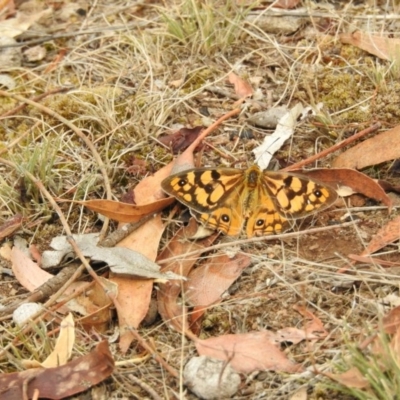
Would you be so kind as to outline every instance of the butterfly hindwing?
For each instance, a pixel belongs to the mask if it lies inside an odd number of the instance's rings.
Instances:
[[[260,184],[257,189],[257,194],[256,205],[253,209],[247,221],[246,228],[246,234],[248,237],[272,234],[278,234],[286,230],[288,224],[286,219],[278,211],[270,194],[264,184]]]
[[[238,207],[229,207],[225,206],[216,209],[208,213],[204,213],[200,214],[195,213],[194,216],[205,224],[228,235],[233,236],[239,235],[242,230],[244,222],[241,211],[236,208]]]

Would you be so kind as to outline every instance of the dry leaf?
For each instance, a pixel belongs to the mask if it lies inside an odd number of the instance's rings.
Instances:
[[[153,279],[134,279],[122,276],[110,278],[117,283],[120,289],[115,303],[118,315],[120,334],[119,346],[122,353],[126,352],[134,338],[131,330],[136,329],[146,315],[150,305],[151,295],[153,287]],[[138,229],[117,244],[117,247],[123,250],[123,248],[140,251],[149,260],[155,260],[157,253],[161,237],[165,227],[161,219],[161,215],[158,216],[147,222]]]
[[[195,344],[199,354],[226,361],[238,372],[247,374],[259,370],[269,370],[293,373],[294,372],[299,372],[303,370],[302,366],[291,361],[287,357],[277,346],[278,341],[275,334],[269,331],[264,331],[260,332],[252,332],[244,334],[225,335],[204,340],[197,340]]]
[[[119,276],[111,278],[118,285],[119,289],[115,304],[118,315],[120,334],[119,346],[121,351],[125,354],[134,338],[132,330],[137,328],[146,315],[150,305],[152,289],[153,289],[153,280],[134,279],[131,277]],[[165,226],[161,219],[161,215],[157,215],[122,240],[117,244],[117,248],[130,250],[141,254],[152,262],[156,259],[158,253],[159,245]],[[170,172],[172,166],[166,166],[154,174],[145,178],[134,188],[133,195],[138,205],[151,203],[165,195],[161,189],[161,182]]]
[[[262,144],[253,149],[253,153],[256,159],[256,164],[263,170],[268,168],[270,161],[273,156],[283,145],[285,141],[293,135],[295,126],[297,125],[297,120],[303,109],[303,107],[299,102],[297,104],[282,117],[281,117],[273,134],[266,136]]]
[[[185,300],[194,307],[190,316],[190,328],[194,334],[198,334],[201,329],[201,319],[206,311],[208,305],[215,304],[222,300],[222,295],[233,283],[241,274],[244,268],[248,267],[251,263],[251,258],[244,254],[239,254],[230,259],[227,255],[218,255],[206,260],[204,264],[193,270],[192,270],[184,284]]]
[[[377,264],[381,266],[382,267],[400,267],[400,263],[398,262],[393,262],[381,259],[376,257],[364,256],[349,254],[348,257],[353,260],[359,262],[364,263]]]
[[[121,222],[129,223],[130,222],[135,222],[141,219],[142,217],[152,213],[156,213],[162,210],[169,205],[173,203],[174,199],[172,198],[162,198],[164,199],[157,200],[148,204],[136,205],[109,200],[104,200],[100,199],[96,200],[80,201],[74,201],[74,203],[80,204],[111,219]]]
[[[203,264],[194,270],[189,274],[188,279],[184,284],[185,298],[192,306],[205,306],[213,304],[221,300],[221,296],[241,274],[244,268],[248,267],[251,263],[251,258],[244,254],[239,254],[230,259],[227,255],[218,255],[210,258]]]
[[[117,247],[121,247],[142,253],[149,259],[153,261],[157,258],[159,243],[165,228],[160,215],[157,215],[148,221],[117,244]],[[134,189],[133,196],[139,208],[143,204],[155,204],[162,201],[168,205],[174,202],[174,198],[165,198],[161,200],[156,200],[166,196],[161,188],[161,182],[170,174],[172,167],[172,163],[157,171],[154,175],[148,176],[140,182]]]
[[[117,301],[115,304],[117,310],[118,316],[120,335],[119,347],[121,352],[125,354],[134,338],[131,329],[137,329],[146,315],[149,308],[153,286],[153,280],[140,280],[131,278],[119,277],[116,276],[108,278],[118,286],[118,292]]]
[[[253,90],[250,84],[242,79],[238,76],[235,73],[231,72],[228,77],[230,83],[234,85],[235,91],[236,94],[241,98],[248,97],[253,95]]]
[[[90,288],[86,289],[83,293],[67,302],[61,309],[57,310],[62,313],[65,309],[79,313],[84,316],[78,320],[87,332],[89,332],[94,329],[99,333],[105,333],[112,315],[110,309],[112,302],[109,297],[116,297],[119,288],[110,281],[110,280],[103,277],[99,277],[103,284],[102,286],[97,282],[93,282]],[[87,286],[87,282],[75,282],[69,286],[59,300],[60,303],[64,298],[83,286]]]
[[[340,168],[349,168],[362,169],[369,166],[400,158],[400,125],[388,131],[379,134],[358,144],[339,155],[333,162],[333,167]]]
[[[114,276],[109,278],[117,284],[119,288],[116,305],[120,334],[119,346],[122,353],[126,352],[134,338],[131,330],[137,328],[146,315],[150,305],[151,295],[153,288],[153,279],[135,279],[131,277],[121,276]],[[156,257],[160,239],[164,230],[164,225],[161,220],[161,216],[157,216],[142,226],[117,244],[117,248],[136,249],[142,253],[148,259],[153,261]]]
[[[11,255],[12,269],[15,276],[18,281],[23,287],[32,292],[37,288],[53,277],[53,276],[38,266],[38,264],[33,261],[21,250],[15,246],[12,248]]]
[[[305,329],[300,329],[292,327],[287,327],[278,330],[276,334],[280,342],[286,342],[294,344],[297,344],[305,340],[319,340],[322,336],[307,332]]]
[[[169,279],[181,279],[178,275],[170,273],[166,274],[160,272],[160,267],[155,263],[140,253],[124,248],[117,247],[113,248],[105,248],[97,246],[99,236],[98,232],[93,234],[73,235],[74,240],[84,256],[89,257],[95,261],[102,261],[106,263],[114,273],[120,274],[124,274],[146,278]],[[66,236],[59,236],[52,239],[50,246],[56,250],[43,252],[42,261],[44,269],[58,264],[66,256],[73,253],[72,247],[69,243]]]
[[[170,199],[164,199],[165,195],[161,188],[161,183],[166,177],[170,175],[172,168],[172,163],[170,163],[154,173],[154,174],[148,176],[137,184],[134,189],[134,194],[135,200],[139,207],[144,207],[144,204],[150,203],[150,205],[153,203],[157,204],[157,202],[163,200],[166,205],[173,204],[166,201]],[[160,207],[159,211],[166,207]]]
[[[116,298],[115,304],[118,315],[120,333],[119,348],[125,354],[134,339],[131,329],[136,329],[147,314],[150,304],[153,285],[153,280],[140,280],[122,276],[110,278],[119,286],[118,296]],[[124,248],[139,252],[149,260],[154,261],[157,256],[160,241],[165,227],[161,219],[161,215],[157,215],[156,217],[148,221],[117,244],[117,248]],[[166,166],[152,175],[145,178],[134,188],[133,195],[137,204],[145,204],[154,202],[159,198],[165,196],[161,189],[161,182],[170,172],[172,166]]]
[[[400,46],[400,39],[396,38],[389,38],[380,36],[376,36],[369,33],[365,33],[360,31],[357,31],[353,33],[344,33],[339,36],[341,42],[346,44],[350,44],[368,52],[382,59],[393,61],[397,60],[398,58]]]
[[[382,321],[384,326],[384,329],[387,334],[393,334],[397,332],[400,327],[400,306],[394,308],[385,316],[384,316]]]
[[[198,126],[193,128],[182,128],[172,134],[166,135],[159,138],[158,137],[158,141],[166,146],[171,149],[173,154],[177,154],[182,151],[188,148],[199,135],[204,128],[202,126]],[[200,145],[196,147],[196,151],[199,151],[204,146]]]
[[[363,256],[369,255],[383,248],[387,245],[396,241],[400,238],[400,216],[390,221],[376,233],[369,243],[365,249],[360,255]]]
[[[341,374],[324,373],[325,375],[339,383],[347,387],[352,388],[364,389],[369,387],[369,383],[367,379],[363,375],[356,367],[352,367],[347,371]]]
[[[93,351],[86,355],[77,358],[62,366],[51,368],[46,368],[32,369],[22,372],[8,373],[0,374],[1,400],[19,400],[25,398],[33,398],[34,392],[38,393],[39,398],[53,399],[58,400],[86,391],[93,386],[106,379],[112,374],[114,367],[114,361],[110,352],[107,340],[99,343]]]
[[[162,272],[171,271],[177,271],[184,276],[188,275],[191,269],[197,261],[199,256],[184,257],[186,253],[196,250],[206,250],[219,235],[215,234],[204,239],[193,242],[186,238],[189,237],[197,231],[197,222],[192,218],[187,226],[179,229],[171,241],[167,245],[160,254],[157,260],[159,262],[175,256],[181,256],[181,258],[174,260],[162,267]],[[178,298],[181,292],[182,287],[181,282],[175,281],[171,281],[164,284],[159,285],[159,290],[157,293],[157,300],[158,310],[163,320],[171,324],[178,332],[182,332],[183,325],[185,327],[186,310],[185,306],[178,304]]]
[[[157,215],[138,228],[129,235],[120,241],[116,246],[119,247],[129,249],[135,252],[139,252],[150,260],[154,260],[156,259],[160,241],[165,228],[165,225],[161,219],[161,215]]]
[[[293,308],[308,320],[304,327],[304,331],[310,340],[312,338],[307,335],[312,335],[314,339],[315,337],[319,339],[327,337],[329,333],[325,329],[323,324],[321,320],[317,317],[303,305],[295,305]]]
[[[75,342],[75,326],[73,317],[71,313],[70,313],[61,321],[60,326],[60,331],[54,348],[51,354],[47,358],[46,360],[41,363],[41,366],[45,368],[49,368],[61,366],[66,364],[68,360],[71,356],[73,347]]]
[[[2,240],[7,237],[9,236],[21,227],[23,218],[21,214],[17,214],[15,215],[0,226],[0,240]]]

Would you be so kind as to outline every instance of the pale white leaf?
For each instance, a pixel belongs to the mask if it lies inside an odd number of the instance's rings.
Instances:
[[[180,275],[174,274],[170,272],[165,273],[161,273],[158,265],[140,253],[126,248],[118,247],[108,248],[97,246],[99,236],[98,232],[93,234],[73,235],[75,242],[85,257],[89,257],[93,261],[101,261],[106,263],[114,273],[138,276],[145,278],[164,279],[183,279]],[[44,251],[42,257],[42,268],[48,268],[57,265],[67,256],[75,258],[72,246],[69,243],[66,236],[58,236],[51,241],[50,245],[55,251]]]
[[[37,303],[24,303],[19,306],[13,313],[13,319],[14,323],[21,326],[22,325],[26,322],[31,319],[31,317],[41,310],[43,307],[41,304]]]
[[[261,145],[257,147],[253,150],[256,159],[255,162],[262,170],[267,169],[273,155],[281,148],[285,141],[292,136],[299,116],[303,110],[303,106],[299,103],[290,110],[290,111],[280,118],[275,132],[271,135],[266,137]]]

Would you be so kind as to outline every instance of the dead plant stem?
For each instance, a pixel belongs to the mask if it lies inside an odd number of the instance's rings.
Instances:
[[[62,93],[64,93],[71,89],[72,88],[64,87],[60,87],[41,94],[33,98],[32,101],[37,102],[38,102],[47,97],[51,95]],[[14,108],[1,115],[0,118],[4,118],[9,116],[14,115],[22,110],[28,103],[24,102],[24,104],[21,104]]]
[[[222,248],[251,243],[274,240],[283,240],[288,239],[295,238],[301,235],[309,234],[313,234],[321,232],[336,229],[340,229],[354,225],[359,221],[352,221],[346,222],[342,224],[309,229],[305,231],[297,232],[293,232],[276,235],[263,236],[244,239],[222,243],[208,247],[207,251],[214,251]],[[158,264],[167,264],[172,261],[193,256],[198,256],[206,251],[204,249],[196,250],[166,259],[158,261]]]
[[[212,132],[220,125],[222,124],[222,122],[240,113],[240,109],[235,109],[225,114],[216,121],[202,132],[196,139],[185,151],[185,153],[188,152],[192,152],[193,154],[194,149],[201,143],[203,139],[209,135]]]
[[[370,127],[361,131],[358,133],[325,150],[315,155],[304,160],[283,169],[281,171],[289,171],[299,169],[320,159],[325,157],[330,154],[346,146],[364,136],[379,129],[381,126],[380,122],[374,124]]]

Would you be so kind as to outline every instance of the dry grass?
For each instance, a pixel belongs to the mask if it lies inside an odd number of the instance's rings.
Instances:
[[[64,232],[51,206],[31,180],[26,178],[26,172],[34,174],[54,197],[75,200],[106,198],[119,199],[143,177],[126,172],[132,156],[147,161],[148,171],[158,170],[172,159],[170,152],[156,143],[159,135],[179,124],[193,127],[207,122],[199,108],[207,106],[213,120],[231,108],[234,100],[215,95],[213,89],[217,87],[233,92],[226,84],[226,76],[232,71],[245,78],[257,80],[253,84],[263,95],[262,101],[271,106],[300,102],[314,106],[321,101],[325,105],[315,119],[300,125],[294,137],[277,156],[281,167],[308,157],[378,120],[388,127],[399,122],[399,65],[378,60],[353,47],[340,44],[335,38],[338,33],[358,28],[391,33],[397,20],[376,17],[365,19],[369,9],[344,3],[336,10],[329,2],[319,2],[321,8],[315,12],[308,1],[309,13],[302,16],[308,25],[292,38],[267,32],[246,19],[251,10],[232,0],[224,2],[185,0],[181,2],[108,2],[101,0],[92,4],[85,18],[74,13],[59,25],[57,13],[33,29],[37,38],[44,32],[50,35],[61,34],[54,40],[42,40],[48,56],[39,62],[28,62],[9,72],[17,85],[12,92],[28,98],[59,87],[70,87],[68,92],[49,96],[37,102],[58,113],[50,116],[34,103],[0,120],[0,156],[14,163],[16,168],[0,164],[0,223],[20,212],[28,219],[20,236],[45,251],[51,238]],[[387,360],[391,372],[384,374],[378,363],[372,371],[357,346],[369,334],[388,308],[383,299],[390,294],[398,295],[398,271],[371,265],[358,269],[350,276],[336,273],[347,264],[346,255],[360,252],[373,234],[388,218],[383,210],[366,209],[352,215],[363,220],[363,224],[338,231],[311,235],[305,233],[294,239],[242,245],[242,249],[253,258],[253,262],[232,289],[226,301],[208,311],[202,336],[209,336],[269,328],[275,330],[290,326],[299,326],[305,321],[292,309],[295,304],[305,304],[322,320],[330,335],[310,350],[307,343],[286,348],[290,357],[308,367],[309,373],[290,376],[274,372],[264,372],[248,377],[242,393],[234,398],[269,399],[287,399],[305,385],[311,399],[393,399],[399,392],[398,367],[394,356]],[[137,364],[127,362],[115,372],[107,388],[109,398],[155,398],[154,390],[160,398],[196,398],[182,386],[182,382],[171,377],[152,359]],[[246,118],[260,110],[254,101],[246,106],[238,120],[228,122],[208,140],[226,156],[209,150],[203,157],[203,165],[233,165],[242,168],[252,162],[250,151],[261,142],[266,132],[246,125]],[[26,358],[40,359],[51,351],[45,325],[39,325],[27,335],[21,335],[8,319],[1,326],[1,347],[8,346],[17,335],[24,345],[9,347],[9,358],[0,360],[1,372],[21,370],[20,360]],[[154,341],[156,348],[178,371],[195,352],[193,344],[160,322],[139,330],[144,338]],[[350,391],[310,372],[346,370],[352,364],[368,370],[374,383],[370,392]],[[72,231],[76,233],[100,230],[102,226],[96,215],[75,205],[62,202],[61,207]],[[0,293],[11,301],[24,292],[12,277],[5,276],[0,285]],[[77,342],[75,354],[84,354],[91,348],[92,336],[81,331],[81,340]],[[0,102],[0,116],[20,104],[15,98],[2,96]],[[331,39],[324,38],[312,27],[325,20],[332,25]],[[229,134],[242,131],[245,126],[253,131],[254,139],[229,140]],[[118,354],[117,345],[113,344],[114,356],[121,361],[135,359],[140,349],[134,347],[124,358]],[[370,176],[387,178],[389,164],[369,170]],[[89,147],[60,117],[64,118],[82,131],[94,148]],[[398,245],[392,245],[384,256],[398,262]],[[99,164],[99,158],[104,165],[111,193],[107,193],[107,185]],[[53,63],[62,49],[67,49],[63,60]],[[306,222],[303,227],[318,223],[318,218]],[[329,217],[337,218],[338,212],[333,210]]]

